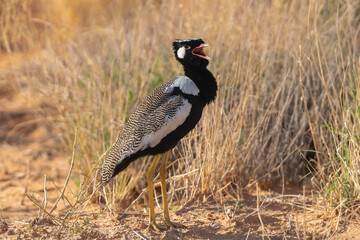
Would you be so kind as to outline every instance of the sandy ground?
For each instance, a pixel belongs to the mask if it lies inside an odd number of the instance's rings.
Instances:
[[[172,204],[170,209],[173,220],[184,224],[187,228],[179,229],[171,229],[160,232],[147,230],[148,217],[147,206],[139,204],[125,213],[121,210],[110,213],[106,211],[100,213],[99,206],[90,206],[64,225],[61,221],[66,213],[62,199],[53,213],[59,221],[55,222],[46,217],[40,222],[35,221],[41,214],[38,209],[30,200],[26,194],[36,197],[42,205],[44,197],[44,176],[47,175],[47,209],[51,208],[61,192],[56,188],[62,189],[69,169],[70,156],[63,156],[55,152],[56,139],[46,121],[39,117],[34,110],[6,81],[0,79],[0,239],[160,239],[359,239],[360,233],[360,226],[356,223],[344,224],[341,219],[336,219],[326,216],[323,209],[314,207],[313,199],[302,196],[302,186],[289,186],[285,195],[270,191],[261,191],[259,200],[254,192],[238,202],[231,199],[220,202],[213,199],[198,200],[181,205]],[[67,191],[76,191],[77,187],[71,179]],[[162,223],[161,209],[156,207],[158,223]],[[3,66],[7,66],[8,62],[2,62]],[[333,233],[334,228],[337,232]]]

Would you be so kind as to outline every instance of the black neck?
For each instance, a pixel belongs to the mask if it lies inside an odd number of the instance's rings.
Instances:
[[[214,100],[216,96],[217,90],[217,83],[215,78],[211,72],[205,67],[197,67],[189,65],[183,65],[185,75],[195,82],[200,91],[199,96],[203,98],[206,104],[207,104]]]

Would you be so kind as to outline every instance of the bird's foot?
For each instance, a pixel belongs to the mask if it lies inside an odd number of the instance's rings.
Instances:
[[[173,228],[186,228],[186,226],[180,223],[169,221],[171,220],[166,220],[165,218],[164,222],[168,227]]]
[[[166,226],[158,225],[155,221],[151,221],[149,224],[148,229],[150,230],[154,229],[152,230],[159,231],[163,231],[168,229],[168,226]]]

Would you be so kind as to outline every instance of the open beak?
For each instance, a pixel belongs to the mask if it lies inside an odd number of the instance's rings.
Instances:
[[[203,48],[210,46],[209,44],[203,44],[199,45],[198,47],[196,47],[192,50],[192,54],[205,59],[210,60],[211,58],[207,56],[203,50]]]

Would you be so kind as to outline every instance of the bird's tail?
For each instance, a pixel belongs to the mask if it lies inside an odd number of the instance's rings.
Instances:
[[[101,183],[102,185],[106,185],[111,179],[112,177],[119,158],[119,154],[117,150],[118,149],[119,141],[118,141],[112,145],[107,151],[108,152],[105,157],[102,167],[101,174]]]
[[[106,185],[110,180],[113,174],[114,169],[116,164],[113,164],[111,160],[110,158],[109,160],[109,153],[105,158],[102,168],[101,175],[101,183],[102,185]]]

